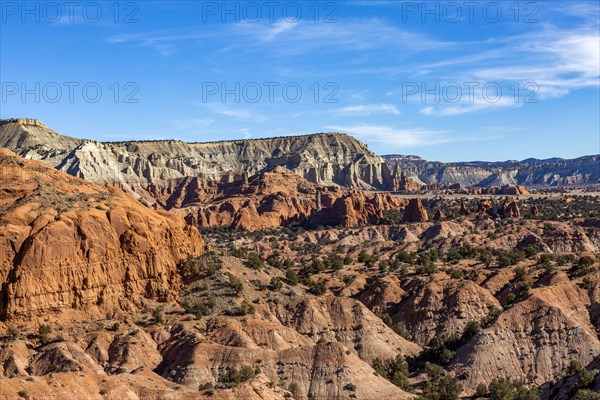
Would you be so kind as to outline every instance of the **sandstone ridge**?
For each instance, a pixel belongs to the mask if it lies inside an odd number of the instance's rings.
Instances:
[[[35,318],[44,315],[60,314],[63,319],[102,315],[134,309],[146,298],[168,300],[177,299],[180,282],[176,267],[190,256],[200,255],[205,247],[196,228],[187,225],[178,217],[150,210],[120,190],[114,188],[108,189],[65,174],[36,161],[25,160],[5,149],[0,149],[0,282],[0,319]]]

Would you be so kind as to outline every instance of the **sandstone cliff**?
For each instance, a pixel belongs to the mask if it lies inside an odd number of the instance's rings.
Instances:
[[[134,308],[146,297],[162,300],[177,299],[180,283],[176,267],[190,256],[202,254],[204,244],[196,228],[186,225],[182,219],[150,210],[118,189],[107,189],[52,169],[43,163],[24,159],[5,149],[0,149],[0,301],[0,319],[32,318],[55,313],[66,319],[80,315],[104,315]]]
[[[390,170],[384,160],[370,151],[364,144],[345,134],[334,133],[249,140],[240,140],[203,143],[188,143],[174,140],[117,142],[107,143],[65,137],[58,134],[36,120],[14,119],[0,121],[0,147],[6,147],[27,158],[41,160],[60,170],[93,182],[119,184],[129,191],[151,202],[156,191],[164,192],[175,187],[187,177],[196,177],[204,180],[233,182],[279,166],[283,166],[311,182],[319,184],[368,189],[372,188],[387,189],[391,182]]]
[[[368,193],[364,191],[317,185],[306,180],[283,167],[276,167],[274,170],[260,173],[248,179],[230,183],[201,181],[197,178],[190,178],[176,188],[166,202],[169,208],[174,207],[174,212],[183,215],[188,223],[202,227],[227,227],[246,230],[254,230],[294,225],[300,225],[305,227],[330,226],[363,226],[369,224],[376,224],[386,221],[385,211],[402,209],[406,204],[406,200],[394,197],[386,193]]]
[[[530,187],[559,186],[573,186],[596,185],[600,182],[599,155],[593,155],[572,159],[559,159],[555,158],[546,160],[529,159],[521,161],[491,162],[463,162],[447,163],[427,161],[415,156],[387,155],[383,157],[387,162],[392,170],[402,170],[408,177],[428,185],[437,184],[444,184],[449,185],[458,183],[464,186],[495,187],[501,187],[507,185],[521,185]]]

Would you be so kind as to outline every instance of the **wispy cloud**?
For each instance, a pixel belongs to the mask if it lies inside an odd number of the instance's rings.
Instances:
[[[336,109],[332,111],[332,115],[343,116],[368,116],[376,114],[390,114],[399,115],[400,113],[398,109],[393,104],[381,103],[374,104],[358,105],[348,106]]]
[[[409,147],[418,147],[427,146],[450,142],[456,140],[446,135],[449,132],[441,130],[430,130],[418,128],[414,129],[399,129],[391,127],[378,125],[357,125],[355,126],[328,126],[327,129],[338,132],[347,133],[355,136],[360,139],[376,145],[382,145],[392,149],[399,149]]]
[[[178,48],[184,48],[192,44],[200,45],[209,40],[227,44],[218,51],[253,51],[260,47],[271,54],[282,56],[299,55],[325,48],[330,53],[366,51],[372,49],[409,49],[423,51],[448,45],[445,41],[432,40],[424,35],[404,30],[378,18],[368,19],[347,19],[337,24],[321,24],[304,20],[290,22],[283,19],[270,23],[253,23],[243,22],[235,24],[221,24],[210,29],[184,28],[116,35],[107,38],[106,42],[115,44],[132,43],[153,47],[160,52],[160,47],[168,47],[171,52]]]
[[[472,101],[468,100],[455,104],[450,105],[432,106],[428,106],[421,109],[420,113],[425,116],[437,115],[438,116],[450,116],[470,113],[480,111],[491,110],[499,108],[514,107],[514,106],[518,107],[523,105],[521,102],[515,101],[514,97],[508,96],[502,97],[494,101],[481,97],[474,98]]]
[[[196,104],[208,108],[212,112],[216,114],[231,117],[242,121],[263,122],[267,120],[265,116],[259,113],[250,110],[239,108],[233,108],[228,106],[224,104],[216,103],[198,103]]]
[[[215,120],[211,118],[196,118],[192,119],[175,119],[172,124],[177,128],[183,130],[201,128],[207,127],[213,124]]]
[[[263,33],[261,40],[264,42],[272,41],[279,35],[283,33],[292,29],[298,25],[299,21],[289,21],[284,19],[276,22]]]

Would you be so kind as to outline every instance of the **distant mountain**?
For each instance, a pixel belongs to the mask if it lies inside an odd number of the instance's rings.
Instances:
[[[570,160],[555,158],[544,160],[529,159],[521,161],[444,163],[428,161],[413,155],[390,155],[382,157],[373,153],[365,144],[346,134],[329,133],[246,140],[237,140],[203,143],[188,143],[176,140],[105,142],[73,138],[58,134],[39,121],[31,119],[0,120],[0,147],[5,147],[28,159],[41,160],[64,172],[93,182],[116,184],[135,196],[152,203],[178,190],[183,190],[186,178],[193,177],[211,181],[234,182],[279,167],[285,167],[313,183],[362,189],[389,190],[396,188],[402,174],[422,184],[455,184],[485,187],[513,184],[528,186],[573,186],[600,184],[600,162],[598,154]]]
[[[111,142],[102,143],[97,141],[71,138],[58,134],[37,120],[27,119],[0,120],[0,147],[9,148],[25,158],[43,161],[64,172],[93,182],[118,184],[131,193],[150,201],[169,192],[175,191],[187,177],[228,182],[240,180],[282,166],[317,184],[366,189],[386,189],[391,181],[390,170],[383,159],[369,150],[367,146],[349,135],[338,133],[329,133],[262,139],[225,141],[205,143],[190,143],[174,140]]]
[[[532,187],[551,186],[580,186],[600,184],[600,155],[585,156],[574,159],[551,158],[543,160],[531,158],[521,161],[485,162],[481,161],[444,163],[424,160],[415,156],[385,155],[384,158],[392,170],[401,171],[407,176],[426,184],[448,184],[459,183],[464,186],[476,186],[481,187],[500,186],[508,184],[514,184]]]

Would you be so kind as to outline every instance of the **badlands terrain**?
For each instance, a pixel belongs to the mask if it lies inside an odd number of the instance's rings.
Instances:
[[[407,156],[378,156],[354,138],[339,133],[208,143],[169,141],[104,143],[62,136],[35,119],[0,120],[0,399],[266,399],[402,399],[449,400],[461,398],[510,399],[600,399],[600,167],[598,154],[571,160],[530,160],[495,163],[438,163]]]

